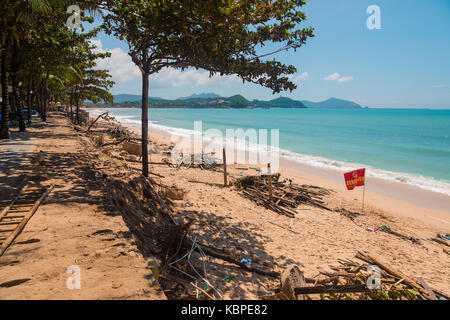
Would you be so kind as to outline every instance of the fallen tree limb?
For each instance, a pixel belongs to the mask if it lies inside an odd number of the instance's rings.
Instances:
[[[128,137],[124,137],[126,138],[123,138],[119,140],[118,140],[115,142],[111,142],[102,144],[101,147],[112,146],[118,145],[122,143],[128,139]]]
[[[95,120],[96,121],[93,121],[85,132],[87,134],[95,123],[101,118],[108,115],[109,113],[109,111],[106,112],[98,116]]]
[[[450,247],[450,245],[444,241],[437,238],[432,238],[431,240],[436,242],[437,243],[444,245],[448,247]]]

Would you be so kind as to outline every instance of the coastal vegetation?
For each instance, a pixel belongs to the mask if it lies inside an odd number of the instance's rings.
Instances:
[[[285,90],[294,90],[297,86],[290,81],[288,76],[298,71],[294,66],[285,64],[269,57],[278,52],[298,49],[305,44],[307,39],[314,36],[312,28],[299,28],[300,24],[305,20],[307,16],[299,9],[305,4],[304,0],[277,1],[267,0],[235,1],[229,0],[193,1],[189,0],[177,1],[146,1],[120,0],[118,1],[107,1],[109,14],[106,15],[104,25],[106,32],[128,42],[130,57],[142,73],[142,143],[143,175],[148,177],[148,129],[149,77],[167,67],[182,69],[192,68],[208,70],[211,75],[236,75],[246,82],[254,83],[269,88],[275,93]],[[256,50],[270,43],[278,46],[275,50],[262,54]],[[238,106],[243,106],[243,101],[238,102]]]
[[[108,90],[113,84],[108,70],[98,70],[96,60],[107,57],[109,53],[96,53],[90,40],[96,36],[101,28],[95,28],[89,31],[82,29],[78,32],[66,26],[68,14],[66,10],[69,5],[77,4],[86,14],[80,15],[80,20],[87,24],[93,22],[93,17],[87,13],[94,13],[98,8],[95,2],[54,0],[42,0],[20,1],[5,0],[0,3],[0,15],[1,83],[2,107],[1,118],[0,139],[9,139],[9,129],[10,111],[19,124],[20,131],[26,131],[26,123],[31,124],[31,115],[35,106],[41,118],[45,123],[50,102],[57,102],[77,107],[75,120],[79,121],[79,112],[80,103],[86,99],[96,102],[100,101],[111,102],[113,97]]]
[[[1,57],[2,115],[0,138],[9,139],[10,110],[19,123],[20,131],[26,131],[24,106],[29,124],[35,104],[41,118],[45,123],[50,102],[58,102],[70,106],[72,115],[75,106],[75,122],[80,123],[80,103],[86,101],[112,103],[113,97],[107,90],[113,86],[108,70],[98,70],[96,61],[110,54],[97,52],[91,41],[101,30],[126,42],[129,46],[129,54],[142,73],[142,163],[144,176],[148,176],[148,133],[149,77],[167,67],[182,69],[193,68],[206,70],[212,75],[235,75],[244,81],[267,87],[275,93],[288,90],[293,91],[297,87],[288,77],[298,71],[295,66],[285,64],[270,57],[281,51],[296,50],[306,43],[307,39],[314,36],[313,29],[299,27],[307,17],[300,9],[305,4],[304,0],[199,1],[183,0],[160,1],[156,0],[82,1],[46,0],[18,1],[7,0],[0,3],[2,32],[0,36]],[[221,105],[239,108],[250,107],[255,104],[264,107],[270,106],[270,102],[249,101],[242,96],[238,95],[226,99],[208,100],[207,105]],[[81,9],[77,14],[82,23],[72,26],[68,21],[68,5]],[[157,106],[176,107],[185,101],[161,101],[151,103]],[[101,17],[102,24],[87,31],[82,24],[92,23],[95,15]],[[186,101],[191,106],[196,108],[206,102],[198,97]],[[302,107],[302,104],[281,98],[277,102],[283,102],[288,107]],[[270,43],[270,51],[262,49]]]
[[[320,102],[302,101],[284,97],[277,98],[267,101],[254,99],[250,101],[241,95],[235,95],[231,97],[222,97],[219,95],[212,93],[210,94],[195,94],[189,97],[185,97],[174,100],[164,99],[157,97],[149,97],[149,108],[208,108],[212,109],[223,108],[231,108],[235,109],[250,108],[311,108],[334,109],[358,109],[363,108],[358,104],[351,101],[334,98],[331,98]],[[114,103],[107,104],[103,103],[98,103],[86,102],[87,106],[93,108],[105,107],[114,108],[141,108],[141,95],[120,94],[114,96]]]

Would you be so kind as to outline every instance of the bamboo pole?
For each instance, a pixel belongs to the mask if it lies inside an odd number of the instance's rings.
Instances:
[[[268,181],[269,197],[271,202],[273,202],[273,197],[272,180],[271,169],[271,165],[269,162],[267,166],[268,170],[268,177],[267,175]]]
[[[228,185],[227,180],[227,171],[226,154],[226,150],[227,149],[223,148],[223,157],[224,173],[224,186],[226,187]]]
[[[27,223],[31,218],[37,210],[40,205],[47,196],[52,190],[54,187],[54,185],[51,185],[43,195],[38,199],[30,210],[20,223],[14,230],[12,233],[2,245],[0,248],[0,257],[1,257],[11,244],[21,232],[24,228]]]

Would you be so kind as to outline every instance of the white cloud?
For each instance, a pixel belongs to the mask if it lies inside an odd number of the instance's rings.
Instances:
[[[158,73],[150,76],[150,83],[153,88],[163,88],[184,86],[188,85],[199,86],[222,85],[242,81],[237,76],[222,76],[216,75],[210,78],[209,72],[191,69],[183,71],[171,68],[165,68]],[[107,51],[111,53],[111,57],[104,59],[99,59],[97,62],[99,69],[108,69],[112,76],[112,80],[118,83],[123,83],[141,79],[141,73],[138,67],[132,61],[128,53],[119,48],[108,50],[103,49],[101,40],[90,40],[96,47],[96,52],[105,52]]]
[[[354,80],[353,76],[349,76],[345,77],[342,77],[339,79],[338,80],[339,83],[352,81]]]
[[[340,83],[352,81],[354,80],[353,76],[347,76],[343,77],[338,73],[334,73],[324,78],[324,80],[329,81],[336,81]]]
[[[171,68],[165,68],[158,73],[150,77],[152,86],[163,87],[177,87],[189,85],[197,86],[223,85],[241,81],[238,77],[234,76],[220,76],[216,75],[211,77],[208,71],[201,71],[193,69],[183,71]]]
[[[308,76],[309,75],[308,72],[304,72],[300,75],[291,75],[288,77],[291,81],[296,82],[303,80],[305,80]]]
[[[449,88],[450,86],[450,85],[446,84],[437,84],[439,85],[434,85],[431,87],[436,88]]]
[[[97,60],[97,64],[99,69],[108,69],[112,76],[112,80],[118,83],[124,83],[133,80],[140,79],[141,73],[139,69],[132,61],[130,56],[124,51],[120,48],[115,48],[107,51],[111,53],[111,57]],[[99,52],[107,52],[103,49],[101,40],[91,40],[91,43],[97,47],[94,51]]]
[[[339,73],[336,73],[332,74],[324,78],[324,80],[330,81],[334,81],[339,79],[340,78],[340,74]]]

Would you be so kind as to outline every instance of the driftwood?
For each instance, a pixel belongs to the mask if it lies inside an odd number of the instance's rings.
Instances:
[[[423,279],[424,278],[419,277],[418,280],[418,281],[427,292],[431,300],[438,300],[438,299],[433,291]]]
[[[391,275],[399,279],[403,279],[404,282],[426,296],[430,296],[429,295],[428,289],[424,288],[415,281],[401,272],[380,261],[381,260],[373,255],[367,254],[367,255],[359,251],[357,256],[359,259],[364,258],[368,263],[377,265],[386,272]],[[448,300],[450,299],[450,297],[443,293],[435,289],[433,289],[434,292]]]
[[[297,288],[306,287],[306,281],[304,277],[303,273],[296,265],[289,267],[281,274],[281,287],[280,292],[277,296],[282,300],[304,300],[305,298],[303,295],[297,296],[298,295],[295,290]]]
[[[90,124],[88,128],[85,132],[86,134],[89,133],[90,130],[93,126],[99,119],[104,117],[107,116],[108,116],[109,112],[106,112],[100,115]]]
[[[280,181],[280,174],[268,176],[247,176],[239,179],[234,183],[237,189],[240,190],[243,196],[251,200],[257,204],[275,212],[293,218],[297,213],[291,209],[297,208],[300,204],[305,204],[321,208],[330,211],[332,211],[324,205],[323,196],[330,194],[328,190],[309,186],[302,186],[293,184],[291,180]]]
[[[206,245],[199,243],[199,245],[204,252],[206,254],[210,256],[236,265],[246,271],[256,273],[264,276],[268,276],[274,278],[279,278],[281,274],[279,272],[262,270],[258,268],[251,266],[249,266],[232,257],[229,255],[221,253]],[[191,246],[192,242],[192,240],[190,240],[189,247]]]
[[[411,299],[409,300],[426,299],[437,300],[438,296],[448,299],[446,295],[432,288],[421,278],[416,281],[397,270],[396,270],[372,255],[358,252],[357,258],[368,264],[364,264],[346,259],[338,259],[339,265],[330,267],[335,271],[333,272],[320,271],[318,275],[313,278],[303,278],[301,284],[297,284],[293,288],[290,284],[291,275],[299,272],[291,267],[281,274],[281,285],[274,295],[259,297],[262,299],[295,299],[296,295],[305,295],[305,298],[311,298],[307,295],[315,295],[320,294],[322,299]],[[376,289],[372,289],[367,286],[371,273],[366,271],[371,265],[377,265],[381,270],[380,276],[381,286]]]
[[[410,236],[406,236],[402,234],[392,230],[392,229],[386,226],[382,226],[382,227],[376,229],[379,231],[381,231],[395,236],[404,240],[408,240],[416,244],[421,244],[421,240],[417,238]]]
[[[431,238],[431,240],[437,243],[444,245],[448,247],[450,247],[450,246],[447,242],[437,238]]]

